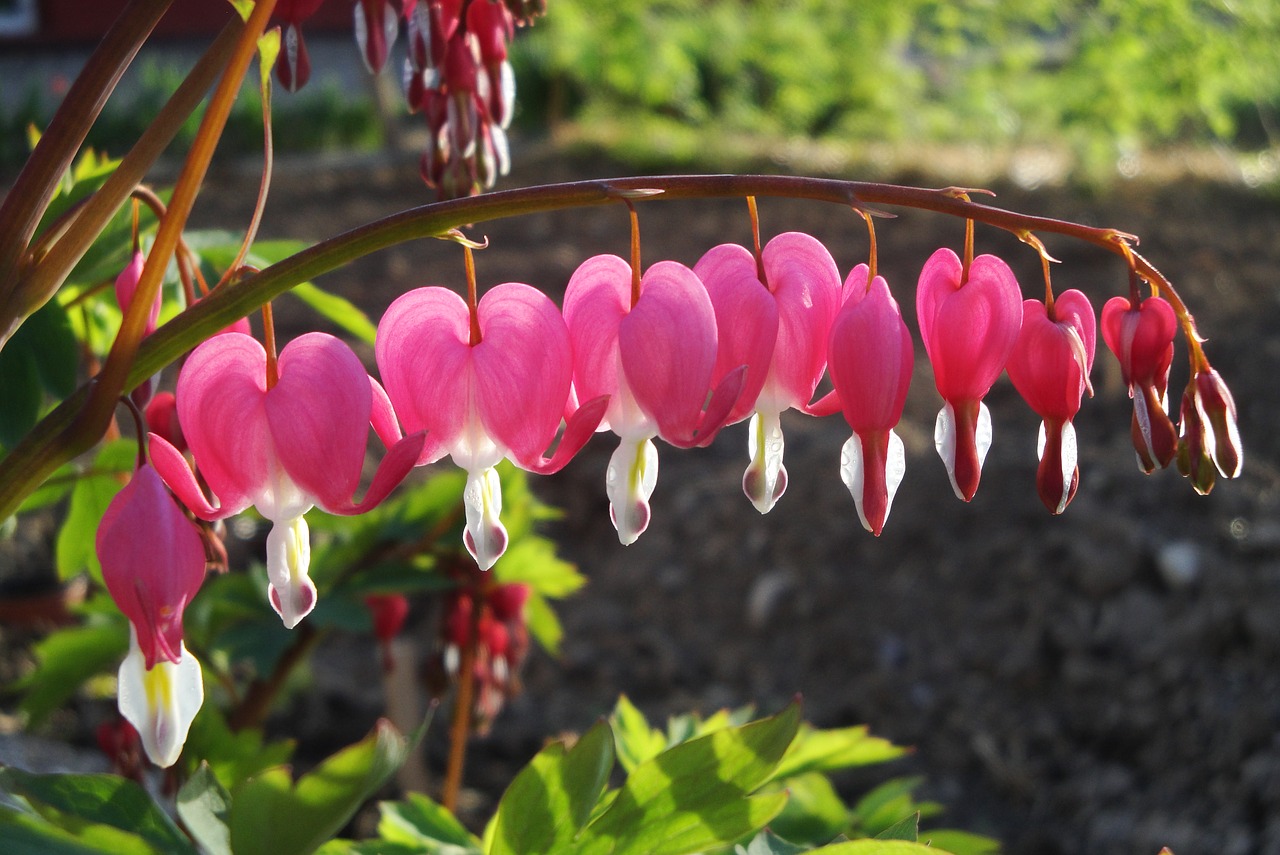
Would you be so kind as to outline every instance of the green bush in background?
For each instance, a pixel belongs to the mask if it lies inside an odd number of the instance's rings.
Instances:
[[[740,134],[862,141],[970,142],[988,145],[1062,144],[1087,159],[1114,159],[1117,151],[1170,144],[1224,143],[1250,150],[1278,142],[1274,119],[1280,104],[1280,5],[1271,0],[1023,0],[656,0],[556,0],[547,18],[516,42],[517,74],[527,121],[540,122],[536,101],[547,103],[548,118],[660,123]]]

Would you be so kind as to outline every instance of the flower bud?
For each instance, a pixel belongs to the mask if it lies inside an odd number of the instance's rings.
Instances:
[[[1216,370],[1211,369],[1196,373],[1194,380],[1196,391],[1196,408],[1209,433],[1207,451],[1219,471],[1224,477],[1233,478],[1238,476],[1242,468],[1243,452],[1237,421],[1237,409],[1230,391]]]

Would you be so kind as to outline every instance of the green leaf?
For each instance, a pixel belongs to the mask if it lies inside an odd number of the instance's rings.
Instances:
[[[385,720],[381,720],[365,739],[331,756],[295,783],[287,768],[277,766],[249,779],[233,793],[230,821],[232,850],[238,855],[305,855],[312,852],[341,829],[355,812],[403,763],[409,749],[408,741]]]
[[[64,581],[86,570],[97,583],[102,584],[101,567],[97,557],[95,543],[97,528],[110,502],[123,487],[126,480],[120,474],[132,471],[135,462],[137,446],[133,440],[119,440],[103,447],[95,459],[92,473],[82,476],[72,490],[68,513],[56,542],[55,559],[59,577]]]
[[[206,758],[207,766],[203,765],[199,769],[207,769],[221,788],[232,792],[247,779],[269,768],[286,764],[294,752],[293,740],[271,742],[264,745],[262,731],[255,728],[246,728],[233,732],[229,727],[221,710],[215,704],[204,704],[194,719],[185,744],[187,757]]]
[[[403,802],[380,802],[379,807],[381,815],[377,830],[381,840],[394,844],[417,847],[414,851],[446,855],[481,852],[481,842],[464,827],[451,812],[422,794],[410,792]]]
[[[894,823],[876,835],[876,839],[918,841],[920,813],[916,812],[909,815]]]
[[[86,822],[130,833],[158,852],[196,854],[188,839],[140,786],[132,781],[114,775],[32,774],[10,767],[0,768],[0,789],[23,799],[36,812],[54,824],[78,833]]]
[[[554,542],[543,537],[527,537],[512,544],[494,568],[493,572],[496,580],[502,584],[523,583],[544,596],[555,599],[563,598],[577,591],[585,585],[586,579],[577,569],[575,565],[559,557]]]
[[[911,841],[865,839],[834,844],[810,851],[816,855],[955,855],[939,848]]]
[[[561,641],[564,634],[561,623],[545,597],[535,591],[531,591],[525,605],[526,625],[533,639],[554,656],[559,654]]]
[[[958,855],[999,855],[1001,848],[999,841],[985,836],[959,830],[947,829],[930,830],[921,833],[925,842],[931,846]]]
[[[848,809],[826,776],[818,772],[788,778],[785,783],[775,782],[770,786],[788,791],[790,797],[784,809],[770,824],[770,829],[790,841],[814,845],[829,842],[847,829],[849,825]]]
[[[614,760],[612,735],[607,723],[601,722],[594,726],[566,753],[564,742],[556,742],[541,751],[514,779],[501,799],[496,816],[489,855],[522,855],[526,853],[559,851],[570,843],[589,818],[606,785]]]
[[[295,286],[289,293],[318,314],[351,335],[370,345],[374,345],[376,334],[376,327],[364,312],[344,297],[323,290],[308,281]]]
[[[206,855],[231,855],[230,832],[227,821],[231,803],[229,794],[220,784],[208,765],[202,764],[177,793],[176,808],[179,817],[192,837]]]
[[[747,845],[738,844],[734,849],[734,855],[798,855],[803,852],[810,851],[808,847],[797,845],[786,840],[769,830],[758,833]]]
[[[75,391],[80,358],[80,349],[65,309],[55,300],[51,300],[27,319],[14,339],[22,335],[30,335],[37,344],[36,368],[44,389],[56,397],[65,398]]]
[[[797,738],[774,774],[774,781],[809,772],[827,772],[890,761],[905,755],[908,751],[882,738],[871,736],[866,726],[824,730],[817,730],[806,724],[801,727]]]
[[[52,824],[43,817],[19,812],[0,804],[0,841],[3,841],[5,855],[167,855],[161,851],[153,848],[140,838],[110,826],[80,821],[67,821],[73,827],[65,829]]]
[[[728,728],[673,747],[636,767],[609,807],[585,829],[578,851],[582,853],[622,855],[676,855],[729,844],[759,829],[781,810],[786,800],[786,793],[747,797],[767,780],[797,732],[800,712],[796,703],[775,716],[735,728]]]
[[[87,679],[118,665],[128,648],[128,628],[123,616],[118,614],[115,620],[56,631],[35,645],[34,651],[39,665],[20,684],[25,693],[18,707],[26,715],[28,727],[38,727],[51,712],[63,705]]]
[[[641,711],[632,704],[625,694],[620,696],[613,712],[610,717],[610,721],[615,740],[616,754],[620,763],[629,775],[637,767],[660,754],[667,745],[667,741],[661,732],[651,727]]]
[[[0,400],[5,403],[0,409],[0,445],[11,449],[33,428],[38,419],[43,396],[41,390],[38,368],[38,359],[31,349],[12,342],[0,351]]]
[[[861,798],[851,809],[851,820],[856,828],[865,836],[874,837],[910,813],[921,811],[921,806],[916,804],[912,795],[914,790],[923,783],[923,778],[916,776],[893,779],[878,786]]]
[[[21,514],[37,510],[55,504],[69,494],[75,484],[81,468],[74,462],[66,463],[52,474],[44,483],[25,498],[16,513]]]

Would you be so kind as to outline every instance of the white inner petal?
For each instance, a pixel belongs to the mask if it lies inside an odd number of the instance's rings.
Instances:
[[[131,628],[130,649],[118,671],[118,706],[121,713],[138,731],[148,757],[157,765],[163,767],[172,766],[179,757],[193,719],[203,703],[203,686],[201,669],[197,660],[181,645],[177,664],[161,658],[149,672],[145,666],[145,659],[137,642],[136,632]]]
[[[497,471],[491,466],[478,472],[469,471],[463,497],[466,516],[464,543],[481,570],[489,570],[507,548],[508,535],[500,520],[502,504],[501,484]]]
[[[647,527],[650,517],[649,499],[655,489],[658,472],[658,457],[656,449],[649,437],[624,437],[611,457],[606,474],[606,490],[610,503],[610,515],[622,545],[628,545],[634,542]]]

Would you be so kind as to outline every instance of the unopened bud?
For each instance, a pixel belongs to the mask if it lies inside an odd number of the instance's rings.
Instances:
[[[1210,369],[1195,374],[1196,404],[1201,419],[1210,430],[1211,435],[1207,450],[1218,470],[1225,478],[1236,478],[1242,469],[1243,450],[1238,428],[1236,406],[1229,390],[1216,370]]]

